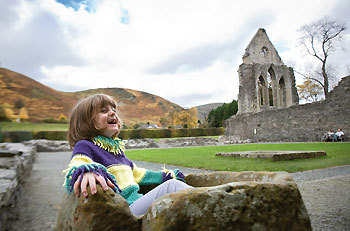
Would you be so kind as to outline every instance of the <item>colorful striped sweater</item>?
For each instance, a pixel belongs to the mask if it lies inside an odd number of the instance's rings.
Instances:
[[[124,155],[125,150],[123,142],[117,138],[114,139],[106,137],[98,136],[91,141],[87,140],[81,140],[76,143],[73,152],[72,157],[67,170],[65,170],[66,174],[65,185],[68,192],[72,192],[75,181],[82,179],[82,174],[86,172],[95,172],[96,174],[104,176],[105,179],[110,179],[116,187],[114,190],[122,196],[130,205],[143,195],[139,193],[139,186],[153,184],[160,184],[170,179],[175,179],[184,180],[184,176],[179,170],[173,170],[153,171],[138,167]]]

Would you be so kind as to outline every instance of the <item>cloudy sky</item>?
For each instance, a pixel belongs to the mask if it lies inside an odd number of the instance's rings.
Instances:
[[[0,17],[0,66],[26,75],[57,90],[64,91],[73,91],[109,87],[120,87],[143,91],[160,96],[184,107],[188,107],[217,102],[230,102],[238,96],[238,77],[237,70],[242,61],[242,57],[245,49],[258,28],[265,28],[270,39],[277,49],[284,63],[295,66],[299,71],[305,68],[305,64],[313,61],[298,45],[299,34],[297,30],[303,25],[319,19],[326,15],[346,24],[348,28],[343,40],[344,47],[329,59],[335,66],[339,76],[348,74],[350,62],[350,0],[296,0],[292,1],[270,0],[119,0],[1,0]]]

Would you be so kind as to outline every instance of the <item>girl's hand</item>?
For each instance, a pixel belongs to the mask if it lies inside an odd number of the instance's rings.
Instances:
[[[79,190],[79,186],[80,186],[80,190],[83,195],[83,196],[85,199],[88,195],[87,189],[87,185],[90,185],[90,189],[92,194],[96,194],[97,192],[96,184],[96,180],[102,187],[104,191],[107,191],[109,188],[110,187],[114,188],[115,186],[111,181],[107,179],[107,183],[103,176],[95,174],[94,172],[86,172],[85,174],[84,172],[83,178],[80,185],[80,180],[77,180],[74,185],[74,193],[78,198],[80,194]]]

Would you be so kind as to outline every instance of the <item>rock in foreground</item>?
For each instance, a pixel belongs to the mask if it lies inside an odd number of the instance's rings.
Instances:
[[[165,195],[154,202],[143,217],[136,217],[132,215],[125,200],[112,192],[104,193],[100,188],[97,195],[91,196],[87,199],[81,198],[77,199],[74,195],[65,195],[58,218],[57,230],[190,230],[311,230],[310,221],[297,186],[291,177],[286,172],[217,172],[204,174],[193,174],[186,176],[186,181],[195,188],[182,191],[178,193]]]

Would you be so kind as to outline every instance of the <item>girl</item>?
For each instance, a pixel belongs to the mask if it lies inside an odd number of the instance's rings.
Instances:
[[[184,175],[178,170],[171,171],[166,169],[157,172],[138,167],[125,156],[124,152],[125,150],[123,142],[117,138],[121,128],[122,122],[117,114],[116,103],[110,96],[102,94],[96,94],[79,101],[72,111],[68,133],[68,139],[70,146],[73,150],[72,158],[66,171],[66,175],[65,186],[68,192],[74,191],[75,195],[79,196],[81,191],[82,197],[88,197],[87,186],[89,184],[92,195],[97,193],[96,182],[100,184],[106,192],[110,187],[116,192],[120,194],[129,203],[129,207],[134,215],[143,215],[154,200],[165,194],[179,191],[183,189],[192,187],[184,183]],[[139,193],[139,185],[147,185],[150,184],[161,184],[145,195]]]

